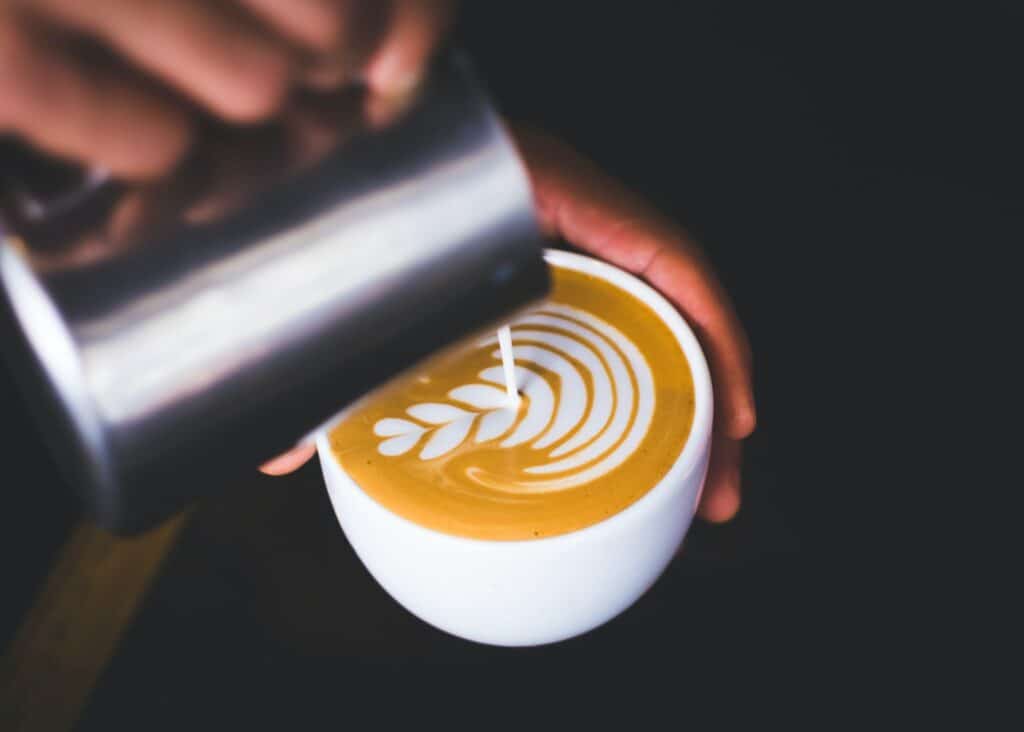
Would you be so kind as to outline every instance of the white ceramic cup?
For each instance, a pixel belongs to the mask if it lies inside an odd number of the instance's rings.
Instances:
[[[347,415],[347,409],[317,434],[316,442],[329,495],[344,533],[367,569],[393,598],[422,620],[454,635],[479,642],[507,646],[537,645],[570,638],[603,624],[628,608],[653,584],[673,558],[691,522],[702,491],[708,463],[713,412],[711,383],[705,358],[691,329],[664,298],[634,276],[597,260],[558,250],[548,250],[544,256],[551,265],[577,270],[601,278],[634,295],[649,305],[674,333],[689,364],[695,388],[695,410],[692,428],[681,454],[661,481],[639,500],[613,516],[585,528],[549,538],[518,541],[494,541],[451,536],[416,524],[391,512],[366,494],[345,472],[332,453],[327,436],[330,426]]]

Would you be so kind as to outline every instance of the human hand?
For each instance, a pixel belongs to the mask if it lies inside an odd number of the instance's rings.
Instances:
[[[332,90],[356,82],[364,83],[372,96],[390,100],[404,95],[416,85],[454,15],[455,0],[101,0],[0,0],[0,133],[14,133],[47,152],[106,169],[121,177],[146,178],[160,175],[176,163],[188,148],[193,131],[192,111],[197,108],[231,123],[254,123],[276,116],[294,89]]]
[[[748,339],[727,295],[702,252],[680,227],[563,143],[535,130],[518,130],[517,140],[532,182],[539,220],[545,234],[565,240],[571,246],[640,276],[675,305],[693,329],[708,360],[715,396],[715,421],[709,469],[699,511],[701,517],[716,523],[730,520],[740,507],[742,441],[756,429],[756,410],[753,393],[751,355]]]
[[[538,216],[544,233],[563,240],[578,249],[637,274],[662,293],[684,315],[698,337],[707,356],[715,392],[716,413],[710,465],[699,512],[702,517],[715,523],[730,520],[740,507],[742,441],[753,432],[757,420],[752,385],[750,350],[746,335],[723,288],[698,247],[676,225],[567,146],[539,132],[519,130],[517,140],[531,178]],[[312,445],[303,445],[261,466],[262,471],[276,476],[296,470],[316,452]]]

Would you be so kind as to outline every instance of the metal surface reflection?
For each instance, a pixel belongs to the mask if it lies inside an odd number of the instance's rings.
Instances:
[[[461,60],[445,58],[419,97],[406,106],[368,115],[366,101],[357,92],[297,108],[275,125],[240,131],[210,124],[190,157],[170,178],[143,186],[125,186],[94,174],[77,182],[75,190],[47,197],[17,165],[4,168],[4,237],[0,267],[9,313],[4,349],[16,362],[68,474],[102,525],[122,531],[142,529],[209,489],[280,451],[345,404],[431,352],[500,319],[545,294],[548,284],[525,171],[485,96]]]

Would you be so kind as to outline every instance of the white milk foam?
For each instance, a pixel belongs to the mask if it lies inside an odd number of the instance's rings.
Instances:
[[[493,350],[491,356],[504,364],[485,369],[478,374],[483,383],[461,385],[447,393],[453,403],[420,403],[406,409],[412,419],[386,418],[374,424],[374,434],[387,438],[378,445],[380,455],[399,456],[415,448],[427,433],[431,433],[418,454],[421,460],[433,460],[456,450],[477,427],[473,439],[478,443],[501,439],[501,448],[527,444],[535,450],[547,450],[548,461],[525,468],[519,479],[491,475],[481,468],[468,468],[467,477],[490,488],[511,492],[546,492],[563,490],[592,481],[616,468],[638,449],[650,425],[656,400],[651,370],[641,351],[620,331],[587,311],[551,302],[511,323],[503,359],[502,349]],[[492,348],[506,334],[501,333],[478,342],[478,348]],[[555,374],[558,387],[557,396],[541,372]],[[584,367],[593,389],[591,394],[578,366]],[[514,345],[515,364],[508,357]]]

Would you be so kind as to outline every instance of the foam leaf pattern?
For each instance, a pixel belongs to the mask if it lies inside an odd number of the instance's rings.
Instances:
[[[411,433],[390,438],[381,443],[378,447],[378,451],[382,454],[388,456],[397,456],[406,453],[418,443],[424,431],[420,430],[419,432]]]
[[[417,424],[404,419],[390,418],[385,418],[377,422],[374,426],[374,432],[377,436],[386,437],[390,437],[414,433],[422,434],[424,429]]]
[[[421,445],[419,456],[424,461],[440,458],[457,450],[472,435],[477,443],[496,441],[502,449],[525,445],[545,453],[544,461],[524,467],[514,483],[519,492],[546,492],[580,485],[613,471],[638,449],[652,421],[656,394],[649,364],[637,346],[616,327],[589,312],[558,303],[550,303],[515,320],[511,331],[519,359],[509,371],[497,365],[478,372],[480,382],[461,385],[449,391],[444,401],[418,403],[405,409],[409,419],[383,418],[374,425],[374,434],[384,439],[378,446],[381,455],[402,455]],[[474,466],[466,472],[479,483],[509,490],[509,476],[492,476]],[[504,386],[509,374],[523,403],[512,405]],[[477,344],[498,361],[502,353],[492,349],[496,339],[492,336]]]
[[[476,415],[470,415],[455,420],[436,430],[429,439],[420,453],[420,458],[424,460],[430,460],[441,456],[450,452],[459,446],[467,437],[475,419]]]
[[[479,410],[491,410],[508,406],[509,399],[507,393],[501,389],[481,384],[469,384],[452,389],[448,394],[453,400],[465,403]]]
[[[384,418],[375,423],[373,430],[377,436],[389,438],[377,445],[381,454],[391,457],[402,455],[415,448],[426,435],[430,434],[418,456],[424,460],[431,460],[447,454],[459,447],[468,437],[479,416],[480,420],[476,441],[481,442],[497,438],[509,431],[516,420],[517,408],[509,408],[506,391],[490,385],[477,383],[464,385],[451,390],[448,396],[453,400],[472,408],[472,411],[449,404],[434,402],[416,404],[406,410],[409,415],[423,424],[400,418]]]
[[[515,409],[505,408],[500,409],[496,409],[486,414],[481,418],[479,427],[475,439],[477,443],[486,442],[495,439],[503,435],[511,428],[515,421],[516,413]]]
[[[408,408],[407,413],[421,421],[433,425],[446,424],[463,417],[470,416],[471,413],[452,405],[437,403],[421,403]]]

